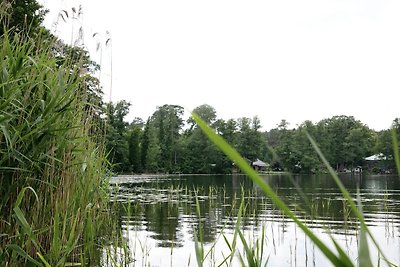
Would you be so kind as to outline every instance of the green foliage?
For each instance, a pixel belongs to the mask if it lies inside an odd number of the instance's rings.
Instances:
[[[381,163],[378,170],[394,170],[392,138],[389,130],[377,133],[370,129],[364,124],[350,116],[336,116],[321,121],[315,124],[307,120],[296,128],[290,129],[287,121],[283,120],[273,129],[265,133],[261,132],[261,123],[258,117],[233,119],[226,120],[218,118],[214,108],[206,104],[195,108],[201,118],[205,119],[216,132],[227,140],[250,162],[260,159],[269,162],[272,170],[278,171],[286,170],[293,173],[309,173],[326,172],[326,167],[319,162],[317,154],[308,140],[306,132],[313,136],[320,145],[322,151],[338,172],[366,164],[364,158],[376,154],[382,153],[388,160]],[[148,120],[145,126],[141,122],[139,127],[144,132],[139,134],[139,130],[132,136],[132,130],[123,119],[128,110],[119,122],[119,126],[112,127],[108,131],[108,148],[111,152],[113,164],[117,164],[116,171],[164,173],[231,173],[233,163],[210,142],[196,125],[194,119],[190,116],[185,127],[183,119],[183,108],[175,105],[163,105],[156,110]],[[114,125],[113,119],[108,125]],[[140,136],[139,144],[136,139]]]
[[[390,157],[394,156],[393,155],[392,136],[390,128],[386,130],[383,130],[377,133],[377,140],[374,147],[374,153],[382,153],[387,156]]]
[[[143,165],[143,169],[148,172],[158,172],[159,170],[159,160],[161,152],[160,146],[158,141],[156,129],[153,124],[149,121],[149,122],[146,126],[143,137],[144,142],[148,142],[146,150],[143,150],[142,156],[145,160]],[[143,149],[145,148],[144,146]]]
[[[183,122],[182,116],[183,114],[183,109],[181,106],[171,105],[165,105],[158,108],[153,115],[151,120],[155,129],[157,129],[158,144],[160,148],[160,156],[158,160],[158,165],[161,171],[166,172],[173,172],[178,171],[176,164],[177,141],[180,135],[180,131],[182,130]]]
[[[392,127],[392,132],[393,150],[394,158],[396,166],[397,171],[399,176],[400,176],[400,160],[399,149],[400,151],[399,142],[399,127],[397,127],[397,129],[395,124],[393,128]]]
[[[195,173],[227,173],[231,172],[232,166],[232,162],[209,141],[204,134],[195,124],[194,120],[190,117],[187,121],[189,125],[189,129],[183,131],[183,108],[179,106],[169,105],[164,105],[158,109],[148,121],[144,129],[141,146],[141,158],[143,169],[149,172],[172,172]],[[260,131],[261,126],[258,118],[256,116],[253,120],[246,118],[242,119],[248,121],[247,128],[243,127],[243,130],[237,129],[238,122],[232,119],[226,122],[221,119],[216,120],[216,112],[214,108],[208,105],[202,105],[196,108],[206,120],[210,122],[217,131],[223,136],[233,141],[237,145],[241,144],[243,149],[247,151],[252,161],[259,157],[262,158],[265,150],[265,142]]]
[[[4,29],[11,29],[15,33],[36,33],[40,30],[42,21],[44,20],[44,16],[48,11],[43,8],[36,0],[5,0],[0,3],[0,36],[4,34]]]
[[[238,123],[239,131],[237,137],[237,148],[240,154],[249,160],[254,161],[259,157],[265,154],[266,146],[265,140],[263,139],[260,131],[259,131],[261,127],[259,118],[255,116],[252,120],[248,118],[242,118],[238,119]]]
[[[85,84],[87,76],[81,74],[85,63],[76,61],[73,65],[69,59],[60,64],[54,54],[54,40],[31,39],[18,34],[11,35],[5,34],[0,37],[0,195],[0,216],[1,246],[0,265],[11,266],[22,266],[29,263],[56,266],[64,266],[78,261],[83,264],[96,261],[96,256],[88,252],[93,243],[83,243],[83,240],[95,240],[101,226],[99,214],[106,200],[105,170],[102,144],[93,142],[103,139],[98,134],[95,116],[85,107],[97,105],[86,98]],[[87,224],[97,220],[98,224],[93,225],[91,232]]]
[[[141,172],[141,167],[142,167],[140,159],[140,146],[141,132],[141,128],[137,126],[133,126],[129,133],[128,132],[128,137],[129,157],[129,165],[131,166],[133,173],[137,173]]]
[[[211,143],[199,128],[196,128],[191,131],[187,133],[185,145],[184,150],[185,150],[184,159],[185,162],[183,170],[184,173],[215,173],[216,171],[218,156],[218,151],[215,146]]]
[[[216,110],[211,106],[207,104],[204,104],[197,107],[193,110],[199,116],[206,122],[210,125],[212,125],[215,121],[217,117],[216,114]],[[196,127],[196,123],[194,119],[192,117],[188,119],[188,123],[189,123],[191,129],[194,129],[192,128]]]
[[[335,116],[331,118],[323,120],[314,125],[311,121],[306,121],[296,129],[287,129],[287,122],[283,120],[278,127],[268,132],[266,136],[269,146],[275,150],[278,157],[278,161],[290,172],[317,172],[325,170],[325,166],[318,163],[318,158],[314,150],[308,141],[305,133],[307,132],[315,138],[330,163],[339,171],[346,169],[351,169],[356,166],[364,164],[364,158],[373,154],[376,147],[377,139],[376,133],[360,122],[352,117],[344,116]]]
[[[317,140],[321,147],[321,149],[326,156],[329,162],[338,169],[342,169],[347,165],[354,164],[354,161],[362,160],[362,158],[368,156],[365,152],[371,153],[373,144],[369,147],[364,147],[365,145],[369,145],[369,141],[362,138],[371,138],[372,134],[371,130],[353,117],[343,116],[335,116],[330,119],[323,120],[317,124],[319,136]],[[357,146],[363,146],[358,152],[353,148]],[[357,132],[353,132],[359,127],[358,134],[360,136],[356,136]],[[351,149],[354,151],[349,151],[346,149]],[[361,137],[361,139],[356,139],[357,137]],[[351,144],[348,142],[354,142]]]
[[[365,126],[361,125],[362,126],[352,128],[349,132],[344,141],[345,157],[345,162],[350,163],[354,166],[357,165],[362,165],[364,160],[363,159],[366,155],[370,155],[373,153],[373,149],[375,142],[375,137],[373,132]]]
[[[148,154],[150,142],[150,132],[149,134],[150,128],[150,119],[148,119],[145,125],[142,137],[141,146],[140,156],[141,158],[141,164],[142,168],[146,170],[147,168]]]
[[[127,132],[128,128],[128,123],[123,120],[129,112],[129,108],[130,104],[124,100],[114,104],[111,102],[107,104],[106,109],[106,148],[109,152],[108,157],[109,161],[114,165],[114,170],[118,172],[129,171],[129,151],[128,136]]]

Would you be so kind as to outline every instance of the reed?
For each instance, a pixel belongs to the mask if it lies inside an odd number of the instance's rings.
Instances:
[[[16,34],[10,35],[6,32],[0,39],[0,197],[0,266],[21,266],[27,264],[42,266],[62,266],[78,264],[86,265],[97,262],[99,258],[95,251],[98,245],[98,234],[105,220],[102,213],[108,195],[105,160],[103,146],[94,140],[102,140],[97,131],[98,127],[95,114],[87,107],[91,105],[85,86],[84,62],[79,59],[60,58],[55,48],[56,44],[42,34],[38,34],[35,39]]]

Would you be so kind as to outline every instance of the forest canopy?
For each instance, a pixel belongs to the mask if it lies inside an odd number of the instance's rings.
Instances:
[[[365,157],[382,153],[387,160],[375,171],[393,170],[393,149],[391,139],[391,130],[375,131],[354,117],[342,115],[324,119],[316,123],[307,120],[298,126],[291,128],[286,120],[279,122],[276,127],[268,131],[262,131],[262,125],[260,120],[256,115],[252,118],[244,117],[226,120],[218,118],[216,110],[206,103],[192,110],[197,114],[232,145],[240,154],[251,163],[259,159],[266,162],[270,165],[270,170],[284,170],[295,173],[301,172],[306,173],[326,171],[324,166],[320,162],[306,135],[306,131],[315,139],[324,154],[334,168],[339,171],[350,170],[355,167],[365,165]],[[114,170],[118,172],[183,173],[230,173],[234,168],[231,161],[211,143],[197,126],[191,117],[185,121],[183,107],[176,105],[170,105],[166,104],[156,109],[146,122],[138,117],[129,123],[125,121],[130,105],[126,100],[115,103],[108,103],[108,117],[107,143],[110,150],[110,161],[114,163]],[[399,119],[395,119],[392,124],[399,137]]]

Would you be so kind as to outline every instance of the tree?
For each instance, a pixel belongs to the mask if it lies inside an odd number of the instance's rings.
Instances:
[[[158,141],[157,134],[156,130],[153,125],[150,124],[148,130],[148,141],[149,139],[148,147],[146,155],[146,171],[151,172],[166,172],[160,167],[161,157],[161,150],[160,145]]]
[[[239,153],[244,157],[252,161],[256,160],[258,158],[263,158],[266,153],[266,144],[265,140],[262,136],[261,132],[259,130],[261,126],[259,118],[256,116],[252,119],[243,117],[243,118],[238,119],[238,126],[239,130],[237,140],[237,148]]]
[[[48,11],[41,6],[36,0],[4,0],[0,5],[0,36],[4,34],[4,29],[11,29],[14,33],[24,32],[28,32],[33,33],[37,32],[40,28],[45,16]]]
[[[193,111],[196,114],[205,122],[210,126],[213,127],[213,123],[214,123],[217,117],[216,114],[216,110],[211,106],[207,104],[203,104],[195,108]],[[191,129],[193,129],[195,126],[196,128],[196,123],[192,117],[190,117],[187,122],[189,123]]]
[[[136,125],[132,125],[128,136],[129,160],[128,158],[130,167],[131,165],[131,170],[135,173],[141,172],[142,170],[141,158],[140,141],[142,132],[141,127],[140,127]]]
[[[174,172],[179,170],[176,160],[177,148],[177,144],[183,124],[183,107],[176,105],[164,105],[158,108],[153,114],[150,121],[157,133],[157,139],[156,141],[160,149],[160,157],[158,165],[161,170],[165,172]]]
[[[393,155],[392,135],[390,129],[386,129],[388,130],[383,130],[377,133],[377,138],[376,143],[374,149],[375,154],[383,153],[386,157],[392,157]]]
[[[299,159],[293,167],[292,165],[292,171],[297,172],[295,171],[306,173],[314,172],[319,170],[321,165],[317,154],[307,136],[307,132],[314,140],[317,137],[316,132],[316,128],[314,124],[310,121],[306,121],[301,124],[298,128],[295,133],[295,139],[296,145],[294,149],[297,153]]]
[[[400,142],[400,118],[397,118],[393,120],[392,126],[392,130],[396,133],[395,136],[399,144]],[[395,149],[399,149],[399,147],[397,148],[393,148]]]
[[[144,129],[141,142],[141,165],[144,170],[147,170],[147,157],[150,141],[149,131],[150,123],[150,118],[149,118],[146,123]]]
[[[374,148],[374,152],[377,154],[382,153],[386,158],[386,160],[384,164],[386,169],[395,169],[394,154],[394,150],[392,136],[392,131],[395,131],[398,142],[400,142],[400,119],[396,118],[393,122],[392,125],[392,129],[389,129],[381,131],[376,134],[376,143]]]
[[[290,124],[289,122],[284,119],[282,119],[280,123],[277,125],[277,129],[280,130],[287,130]]]
[[[345,162],[352,167],[356,165],[362,165],[365,157],[372,154],[374,145],[376,141],[376,137],[372,130],[371,130],[366,126],[359,126],[350,130],[344,141],[344,145],[345,149],[344,153],[345,157]]]
[[[276,152],[279,158],[279,162],[283,164],[288,171],[295,172],[310,172],[317,171],[323,167],[320,163],[318,158],[307,137],[306,133],[310,134],[317,143],[324,155],[329,160],[330,164],[340,170],[344,168],[354,166],[354,164],[362,164],[364,158],[372,153],[375,140],[375,134],[365,125],[351,116],[336,116],[320,121],[315,125],[310,121],[306,121],[296,129],[291,130],[287,130],[287,123],[284,119],[277,127],[266,134],[268,143]]]
[[[185,166],[187,169],[184,171],[188,171],[191,173],[216,173],[217,161],[219,155],[218,152],[219,151],[216,147],[205,135],[200,128],[195,128],[187,137],[186,145],[185,149],[186,153]]]
[[[129,153],[129,147],[126,135],[128,123],[123,120],[129,112],[130,103],[124,100],[123,100],[116,103],[115,105],[111,102],[107,104],[106,111],[107,118],[106,139],[106,148],[109,152],[109,161],[115,165],[114,170],[118,172],[125,171],[129,171],[129,161],[128,157]]]
[[[347,162],[345,152],[345,141],[351,130],[356,127],[362,126],[362,123],[356,120],[351,116],[334,116],[334,117],[320,121],[317,126],[319,131],[318,139],[316,140],[325,156],[330,163],[333,167],[339,170],[344,168]]]
[[[205,135],[200,128],[196,126],[195,120],[191,117],[186,121],[190,124],[190,128],[186,130],[180,143],[184,146],[183,147],[185,158],[183,159],[182,170],[186,172],[195,173],[226,173],[230,171],[231,167],[231,162]],[[217,130],[221,135],[223,132],[229,134],[225,127],[226,125],[223,120],[217,120],[217,117],[215,109],[209,105],[205,104],[194,109],[194,112],[213,128]],[[228,127],[232,127],[232,121],[231,125]]]
[[[288,130],[282,127],[278,127],[279,135],[279,142],[275,149],[276,155],[279,157],[273,161],[273,168],[275,167],[280,169],[282,167],[288,171],[293,171],[296,165],[300,162],[299,151],[295,148],[296,142],[296,134],[295,130]]]
[[[268,149],[266,153],[266,158],[271,162],[271,166],[273,170],[283,170],[283,161],[278,157],[282,156],[281,153],[288,153],[281,147],[283,139],[288,131],[287,129],[289,124],[285,119],[282,119],[280,123],[275,126],[277,127],[270,130],[264,133],[264,138],[266,141]]]
[[[234,119],[230,119],[226,122],[222,119],[218,119],[214,124],[214,126],[218,134],[219,134],[231,145],[235,147],[237,142],[237,123]]]

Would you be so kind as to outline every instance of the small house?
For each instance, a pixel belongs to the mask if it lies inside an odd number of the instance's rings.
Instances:
[[[367,168],[370,172],[375,173],[391,173],[392,166],[391,165],[391,157],[386,157],[383,153],[379,153],[379,154],[372,155],[368,157],[364,158],[366,165]]]
[[[252,163],[253,168],[257,171],[266,171],[268,169],[269,165],[269,164],[266,163],[258,159]]]
[[[373,155],[370,156],[365,158],[365,160],[370,162],[375,161],[380,161],[385,160],[387,159],[385,155],[382,153]]]

